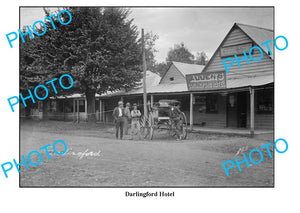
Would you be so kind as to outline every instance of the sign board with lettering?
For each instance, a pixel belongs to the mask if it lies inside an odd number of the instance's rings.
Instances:
[[[243,54],[243,52],[244,50],[247,54],[249,51],[249,50],[252,46],[252,42],[248,43],[238,45],[223,47],[220,48],[220,57],[226,57],[235,55],[239,55]]]
[[[222,89],[226,88],[226,76],[225,71],[221,71],[223,72],[211,72],[192,74],[186,75],[187,86],[189,91],[194,91],[213,90]]]

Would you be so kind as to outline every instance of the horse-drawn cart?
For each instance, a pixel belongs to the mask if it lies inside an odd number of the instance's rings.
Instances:
[[[176,136],[177,139],[187,139],[187,120],[185,115],[180,109],[180,102],[176,100],[161,100],[157,103],[155,103],[153,107],[148,106],[148,118],[142,116],[140,120],[141,129],[141,133],[144,138],[152,140],[154,135],[154,132],[160,130],[168,130],[170,136]]]

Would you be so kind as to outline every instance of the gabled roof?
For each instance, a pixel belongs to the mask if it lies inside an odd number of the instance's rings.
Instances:
[[[242,24],[238,23],[235,23],[226,35],[219,46],[217,48],[212,56],[202,71],[206,71],[207,68],[215,57],[218,52],[222,46],[233,30],[237,28],[237,27],[241,30],[262,49],[265,53],[267,55],[273,60],[274,50],[273,43],[274,33],[273,35],[273,30],[259,27],[255,26]],[[272,42],[268,43],[272,52],[272,55],[269,55],[268,52],[266,45],[261,46],[263,45],[260,44],[269,40],[272,40]]]
[[[172,65],[176,67],[176,68],[181,74],[185,79],[186,77],[186,75],[189,74],[201,73],[205,66],[206,65],[190,64],[179,62],[172,61],[166,72],[165,72],[161,78],[160,82],[162,81],[165,76],[169,71]]]
[[[158,85],[161,79],[161,77],[157,74],[151,71],[147,70],[146,73],[146,81],[147,87],[150,86],[154,86]],[[141,83],[140,87],[142,87],[143,79],[141,79],[140,83]]]
[[[263,49],[266,54],[268,54],[268,49],[266,45],[261,45],[261,43],[271,40],[273,41],[268,43],[268,44],[272,52],[272,55],[268,55],[273,59],[274,54],[274,41],[273,43],[274,37],[274,31],[270,29],[263,28],[250,25],[241,24],[239,23],[235,23],[236,27],[237,26],[247,35],[262,49]]]
[[[174,62],[172,62],[177,69],[181,72],[184,77],[188,74],[190,74],[201,73],[202,71],[205,66],[203,65],[194,64],[190,64],[178,62],[172,61]]]

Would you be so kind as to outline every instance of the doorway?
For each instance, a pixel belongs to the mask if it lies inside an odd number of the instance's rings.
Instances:
[[[227,96],[227,127],[242,128],[246,128],[247,126],[247,92],[240,92],[236,93],[230,94]]]

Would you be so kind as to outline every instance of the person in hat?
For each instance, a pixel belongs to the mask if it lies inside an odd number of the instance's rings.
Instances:
[[[115,107],[115,108],[112,115],[113,115],[116,126],[116,137],[118,140],[119,136],[119,131],[120,133],[120,138],[122,141],[123,135],[124,121],[125,113],[123,105],[123,102],[121,101],[118,102],[118,107]]]
[[[131,112],[131,139],[133,139],[133,136],[135,132],[139,135],[139,139],[143,138],[141,137],[140,124],[140,120],[141,114],[140,110],[137,109],[137,105],[135,102],[133,105],[133,110]]]

